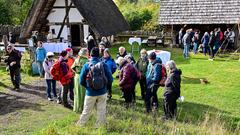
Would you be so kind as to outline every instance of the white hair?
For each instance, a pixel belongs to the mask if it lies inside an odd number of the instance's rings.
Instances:
[[[166,63],[166,67],[169,67],[170,70],[173,70],[177,68],[176,65],[176,63],[172,60],[171,60]]]
[[[123,46],[119,47],[119,50],[124,50],[125,51],[126,50],[125,47],[121,47]]]

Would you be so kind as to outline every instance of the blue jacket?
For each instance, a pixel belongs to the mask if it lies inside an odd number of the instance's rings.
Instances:
[[[154,85],[158,85],[162,77],[161,76],[161,72],[162,68],[161,70],[162,66],[160,64],[162,63],[160,58],[157,58],[155,62],[153,63],[149,63],[146,76],[147,84],[147,88],[150,88],[154,86]]]
[[[80,84],[86,88],[86,95],[89,96],[97,96],[102,95],[106,93],[107,93],[107,86],[104,88],[100,90],[92,90],[88,85],[86,81],[86,78],[89,71],[89,63],[85,63],[83,67],[80,74]],[[105,72],[105,74],[108,80],[108,83],[112,83],[113,79],[111,72],[106,64],[103,65]],[[90,63],[94,64],[98,64],[96,63],[100,62],[100,59],[96,57],[92,57],[92,60],[91,58]]]
[[[208,44],[210,39],[209,35],[205,35],[203,36],[201,41],[204,47],[206,47]]]
[[[107,65],[111,71],[111,72],[113,75],[117,68],[115,61],[110,57],[106,58],[103,58],[103,61],[106,65],[107,63]]]
[[[46,50],[42,47],[38,47],[36,50],[36,61],[40,61],[43,62],[45,60],[46,56]]]

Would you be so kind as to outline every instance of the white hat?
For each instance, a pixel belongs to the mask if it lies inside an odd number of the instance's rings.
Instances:
[[[54,56],[54,53],[52,52],[47,52],[46,56],[49,57],[50,56]]]

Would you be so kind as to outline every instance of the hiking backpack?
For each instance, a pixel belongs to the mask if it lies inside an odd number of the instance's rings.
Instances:
[[[51,76],[52,74],[53,80],[59,81],[60,80],[62,76],[60,70],[61,72],[60,67],[60,62],[58,61],[54,63],[50,70],[50,71]]]
[[[162,67],[161,70],[161,75],[162,77],[159,83],[159,85],[164,87],[165,86],[165,82],[167,78],[167,72],[165,67],[162,63],[161,66]]]
[[[105,77],[105,73],[103,65],[105,63],[101,62],[99,62],[96,64],[89,63],[89,72],[88,72],[86,80],[89,87],[94,90],[98,90],[102,89],[107,86],[108,81],[106,75]]]

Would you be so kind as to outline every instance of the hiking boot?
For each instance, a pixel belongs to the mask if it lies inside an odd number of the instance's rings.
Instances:
[[[72,110],[73,108],[71,105],[67,104],[63,106],[65,107]]]

